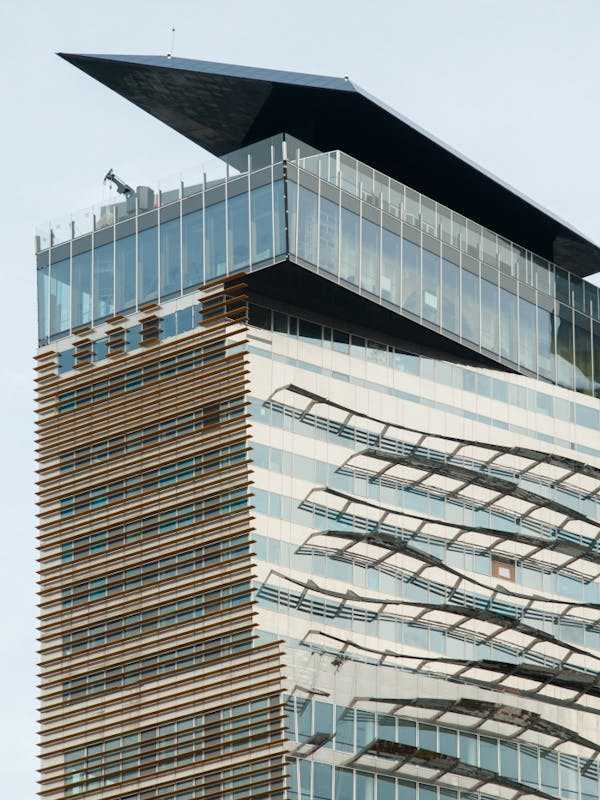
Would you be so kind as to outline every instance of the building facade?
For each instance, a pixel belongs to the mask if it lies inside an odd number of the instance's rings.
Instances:
[[[289,798],[295,800],[515,800],[522,797],[600,800],[600,294],[585,277],[600,270],[600,250],[579,233],[378,102],[348,80],[156,57],[64,55],[71,62],[222,159],[220,174],[201,174],[160,192],[141,185],[111,204],[41,228],[36,237],[39,348],[36,360],[38,415],[41,748],[40,797],[52,800],[80,795],[91,800],[164,800]]]

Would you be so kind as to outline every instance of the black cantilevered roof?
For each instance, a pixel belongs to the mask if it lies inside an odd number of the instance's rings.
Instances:
[[[221,156],[257,141],[285,132],[322,151],[339,149],[542,256],[583,277],[600,271],[600,248],[570,226],[443,143],[347,79],[255,68],[163,56],[59,54],[60,56],[215,155]]]

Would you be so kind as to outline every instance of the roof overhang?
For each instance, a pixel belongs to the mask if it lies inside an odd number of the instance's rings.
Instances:
[[[347,79],[157,56],[59,54],[60,56],[218,157],[284,131],[321,151],[339,149],[478,222],[497,233],[583,277],[600,271],[600,249],[576,230],[411,122]]]

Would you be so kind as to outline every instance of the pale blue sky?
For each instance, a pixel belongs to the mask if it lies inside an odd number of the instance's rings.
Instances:
[[[346,75],[443,140],[600,242],[600,165],[597,153],[600,112],[598,95],[600,6],[597,0],[378,0],[304,0],[297,4],[277,0],[103,0],[100,4],[69,0],[0,0],[0,96],[3,111],[0,132],[2,274],[6,290],[1,318],[3,423],[2,494],[0,680],[0,783],[2,795],[11,800],[32,800],[35,790],[34,555],[32,465],[32,356],[34,347],[33,230],[40,221],[90,205],[102,198],[102,177],[110,166],[132,183],[149,183],[205,160],[195,146],[56,57],[54,51],[164,54],[170,49],[170,26],[176,26],[175,54],[179,56],[336,75]]]

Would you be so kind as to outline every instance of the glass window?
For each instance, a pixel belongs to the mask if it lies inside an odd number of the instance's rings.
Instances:
[[[252,248],[252,263],[258,263],[271,257],[273,253],[272,200],[272,193],[270,184],[253,189],[251,193],[251,226]]]
[[[115,266],[116,270],[115,279],[115,288],[116,292],[115,307],[117,312],[126,311],[135,308],[136,278],[135,274],[136,270],[135,257],[135,236],[128,236],[115,241]]]
[[[313,794],[314,800],[331,800],[332,796],[332,768],[330,765],[321,763],[314,763],[313,780]]]
[[[416,723],[400,719],[398,721],[398,742],[406,745],[416,746]]]
[[[444,329],[457,335],[460,333],[460,292],[459,287],[460,275],[460,271],[458,266],[447,259],[442,259],[442,325]]]
[[[299,257],[312,264],[317,264],[317,203],[318,199],[315,193],[301,186],[299,195],[298,244],[298,253]]]
[[[247,192],[228,198],[228,239],[229,269],[234,270],[249,265],[249,209]]]
[[[336,706],[336,729],[335,746],[337,751],[346,752],[352,751],[354,747],[354,713],[353,709]]]
[[[223,201],[205,207],[205,252],[206,256],[205,273],[205,280],[210,280],[224,274],[226,270],[225,212],[225,205]]]
[[[457,732],[449,729],[440,728],[439,737],[439,752],[452,756],[457,757],[458,753],[458,749]]]
[[[596,397],[600,397],[600,323],[594,321],[593,326],[593,345],[594,367],[594,393]]]
[[[395,782],[393,778],[377,775],[377,800],[395,800]]]
[[[574,317],[575,359],[575,387],[577,391],[583,392],[588,394],[592,394],[592,353],[591,324],[589,318],[583,316],[575,312]]]
[[[520,366],[525,368],[536,373],[537,357],[536,306],[521,297],[519,300],[519,348]]]
[[[477,736],[470,734],[460,733],[460,760],[469,764],[474,765],[478,765],[477,742]]]
[[[420,315],[421,278],[420,251],[420,247],[409,240],[403,239],[402,245],[403,253],[402,286],[402,305],[404,309],[416,315]]]
[[[49,292],[49,269],[47,265],[37,270],[37,304],[38,326],[38,337],[40,341],[45,339],[49,336],[48,314]]]
[[[498,772],[498,741],[499,740],[482,736],[480,739],[480,764],[483,768]]]
[[[526,745],[521,745],[520,750],[521,781],[529,785],[538,786],[538,753],[537,749]]]
[[[138,238],[138,302],[140,305],[157,299],[158,293],[158,235],[156,226],[140,231]]]
[[[315,733],[333,733],[333,706],[329,703],[325,703],[320,701],[315,701]]]
[[[422,256],[423,260],[422,267],[422,300],[423,318],[435,324],[439,324],[440,304],[440,257],[423,248]]]
[[[434,751],[438,750],[437,741],[437,727],[420,723],[419,724],[419,747]]]
[[[500,742],[500,774],[514,780],[518,780],[518,772],[517,749],[516,745],[504,742]]]
[[[481,285],[481,318],[482,322],[481,343],[484,348],[491,352],[495,353],[499,353],[499,320],[498,297],[498,286],[487,280],[482,280]]]
[[[363,747],[365,746],[375,739],[375,717],[374,713],[358,710],[356,712],[356,744],[357,748]]]
[[[275,240],[274,243],[275,251],[274,255],[279,255],[285,253],[287,245],[286,238],[286,225],[284,201],[283,180],[278,180],[273,185],[274,221]]]
[[[542,789],[551,794],[556,795],[558,794],[558,760],[557,756],[550,753],[542,756],[540,765],[541,769],[541,781]]]
[[[382,297],[399,306],[401,305],[401,238],[391,232],[384,229],[382,233],[383,237],[382,244],[382,266],[381,287]]]
[[[502,357],[517,364],[517,344],[518,334],[517,311],[517,297],[506,289],[500,288],[500,353]]]
[[[578,796],[578,773],[577,764],[574,758],[560,754],[560,764],[561,796],[567,800],[577,800]]]
[[[161,224],[160,229],[160,294],[161,300],[174,296],[180,292],[180,217]]]
[[[308,700],[297,698],[298,730],[299,741],[304,741],[312,735],[312,702]]]
[[[540,375],[554,381],[555,379],[555,364],[554,355],[555,351],[554,332],[554,315],[542,307],[538,305],[538,367]]]
[[[573,388],[573,366],[574,362],[573,351],[573,312],[569,307],[560,305],[559,309],[558,326],[556,334],[556,348],[557,380],[559,384],[568,388]]]
[[[182,255],[183,261],[182,265],[183,273],[183,289],[185,290],[203,283],[203,232],[202,211],[200,210],[182,216],[182,239],[183,251]]]
[[[372,774],[357,772],[356,775],[356,797],[362,800],[374,800],[375,796],[374,791],[374,777]]]
[[[69,331],[70,322],[70,260],[66,259],[50,265],[50,337]]]
[[[113,263],[114,251],[113,242],[94,248],[94,320],[102,319],[112,315],[114,311],[113,282]]]
[[[379,295],[380,249],[380,230],[379,226],[368,220],[363,217],[362,222],[361,277],[361,287],[375,295]]]
[[[462,337],[476,344],[479,344],[480,326],[480,309],[479,286],[479,280],[477,276],[466,270],[462,270],[462,312],[461,316],[462,322]]]
[[[359,216],[347,209],[341,208],[341,265],[340,277],[354,285],[358,285],[359,251]]]
[[[73,257],[72,264],[72,327],[74,328],[91,322],[92,308],[91,310],[92,296],[92,251],[87,251]]]
[[[339,222],[339,207],[333,202],[321,196],[320,207],[319,242],[319,266],[323,269],[333,274],[338,274],[338,244]]]
[[[353,771],[335,768],[335,800],[350,800],[353,796]]]
[[[416,784],[410,781],[398,780],[398,794],[399,800],[416,800]]]

